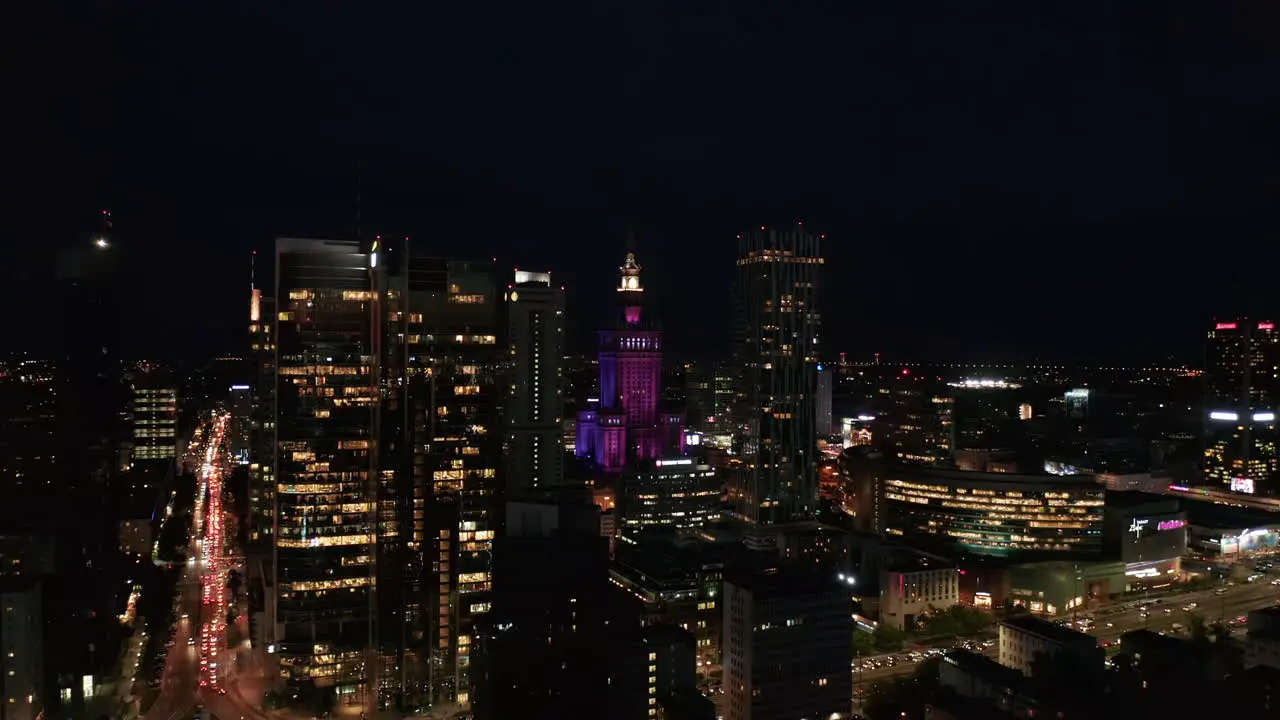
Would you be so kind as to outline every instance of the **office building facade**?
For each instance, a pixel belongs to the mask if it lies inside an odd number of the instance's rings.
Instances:
[[[626,469],[622,476],[622,519],[624,528],[629,531],[639,531],[647,528],[662,527],[681,529],[694,529],[718,519],[722,492],[715,468],[688,457],[676,457],[649,461]]]
[[[490,608],[492,543],[499,524],[500,480],[504,431],[500,411],[507,377],[503,365],[504,314],[498,271],[491,262],[458,261],[421,256],[404,240],[380,248],[378,266],[385,277],[387,302],[384,347],[390,350],[384,373],[387,384],[400,383],[399,392],[389,392],[381,430],[384,494],[379,502],[387,513],[394,507],[397,527],[387,526],[379,543],[386,555],[401,558],[396,564],[411,569],[406,573],[390,567],[380,577],[381,617],[393,619],[382,628],[387,683],[404,685],[403,707],[457,703],[465,707],[471,700],[469,669],[474,622]]]
[[[959,581],[959,571],[956,567],[938,566],[929,567],[922,563],[912,567],[883,568],[880,583],[880,622],[902,630],[915,631],[920,619],[932,612],[944,610],[960,602]]]
[[[885,463],[866,467],[876,487],[882,533],[902,538],[914,546],[979,555],[1033,559],[1097,558],[1104,551],[1104,489],[1089,476],[1050,476],[940,469]]]
[[[1034,676],[1036,665],[1041,655],[1064,655],[1078,667],[1099,670],[1103,667],[1104,653],[1094,637],[1048,620],[1025,615],[1006,619],[1000,622],[998,641],[998,660],[1001,665],[1018,671],[1027,676]]]
[[[817,306],[820,270],[824,261],[819,252],[819,238],[798,226],[787,229],[762,229],[740,235],[736,290],[740,324],[738,335],[739,388],[734,418],[743,465],[731,480],[730,504],[739,517],[755,525],[784,524],[811,517],[817,509],[816,431],[819,339],[821,319]]]
[[[831,436],[834,431],[832,403],[833,397],[834,373],[832,369],[819,364],[817,380],[817,401],[815,406],[816,414],[816,432],[819,437],[826,438]]]
[[[252,368],[251,406],[249,424],[250,461],[249,468],[250,542],[258,549],[269,549],[274,527],[276,486],[275,477],[275,394],[276,390],[275,297],[263,291],[258,282],[256,270],[257,256],[256,251],[252,257],[248,323],[249,357]]]
[[[1207,334],[1206,354],[1204,479],[1206,484],[1240,493],[1272,495],[1280,491],[1280,461],[1277,456],[1279,435],[1276,416],[1280,408],[1280,336],[1273,322],[1238,319],[1216,322]]]
[[[506,395],[506,435],[507,481],[512,489],[536,488],[561,484],[564,472],[563,379],[565,288],[552,285],[550,274],[518,271],[506,294],[508,326],[508,361],[511,374]]]
[[[358,242],[281,238],[276,242],[276,366],[275,408],[276,453],[274,474],[277,480],[273,534],[274,602],[274,642],[283,672],[292,683],[332,687],[343,702],[368,702],[375,690],[372,679],[378,527],[376,446],[379,408],[378,297],[373,285],[369,254]]]
[[[956,443],[954,417],[954,399],[943,384],[934,379],[904,369],[904,373],[894,375],[879,390],[883,412],[874,422],[872,434],[874,444],[888,456],[906,464],[945,466],[951,462]]]
[[[846,718],[851,714],[853,690],[852,674],[853,648],[849,639],[855,631],[852,617],[853,605],[849,589],[828,578],[788,568],[770,571],[736,571],[725,575],[723,599],[724,627],[723,684],[725,691],[724,717],[728,720],[781,720],[795,718]]]
[[[177,455],[178,390],[175,382],[160,370],[151,370],[138,373],[133,379],[131,412],[132,436],[132,459],[134,463],[175,463]]]

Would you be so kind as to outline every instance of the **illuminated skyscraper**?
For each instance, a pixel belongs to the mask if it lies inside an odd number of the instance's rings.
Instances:
[[[131,413],[132,421],[132,458],[134,463],[145,462],[157,462],[173,464],[177,455],[177,384],[160,369],[150,369],[139,373],[134,377]]]
[[[512,490],[560,484],[563,478],[564,429],[562,414],[564,406],[563,386],[564,332],[565,295],[563,287],[552,286],[550,273],[534,273],[516,270],[514,282],[507,291],[508,339],[508,360],[511,374],[506,401],[506,428],[507,486]]]
[[[503,436],[500,420],[504,344],[499,341],[504,315],[496,267],[490,262],[455,261],[415,254],[408,239],[382,240],[374,248],[377,278],[383,299],[381,342],[383,402],[379,428],[379,554],[378,587],[381,703],[407,710],[433,705],[470,702],[469,665],[474,620],[488,611],[490,605],[492,544],[496,526],[495,505],[501,498],[499,479]]]
[[[812,518],[817,508],[816,430],[820,320],[817,299],[822,258],[819,253],[819,239],[798,226],[781,230],[763,228],[740,235],[736,290],[740,319],[738,358],[740,365],[738,404],[734,414],[744,464],[731,479],[730,500],[738,516],[755,525],[785,524]]]
[[[493,264],[454,261],[411,255],[408,240],[372,242],[367,248],[353,241],[277,240],[276,389],[275,605],[272,626],[281,629],[274,639],[283,668],[294,683],[334,687],[344,702],[409,709],[469,700],[468,666],[472,620],[487,611],[502,435],[498,425],[501,370],[498,330],[502,313]]]
[[[621,268],[617,293],[619,318],[616,327],[599,332],[599,405],[579,413],[575,453],[580,457],[589,457],[605,472],[619,472],[629,461],[661,459],[671,452],[682,453],[683,447],[673,447],[669,438],[684,436],[679,432],[670,432],[683,424],[683,413],[659,412],[659,397],[661,393],[663,333],[644,312],[644,289],[640,276],[642,267],[638,265],[634,253],[628,253]]]
[[[334,688],[342,696],[368,697],[373,632],[377,518],[374,504],[377,476],[375,445],[379,402],[377,341],[378,299],[372,284],[370,256],[357,242],[281,238],[276,243],[276,470],[277,486],[274,533],[275,644],[283,671],[294,682]]]
[[[1276,414],[1280,407],[1280,337],[1272,321],[1259,322],[1241,318],[1217,323],[1208,332],[1206,367],[1205,482],[1243,493],[1273,495],[1280,491],[1280,468],[1277,461],[1278,439]]]

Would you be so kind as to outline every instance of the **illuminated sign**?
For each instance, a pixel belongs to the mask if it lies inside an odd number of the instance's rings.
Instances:
[[[658,460],[654,462],[657,467],[680,466],[688,466],[693,464],[693,460],[689,458],[681,458],[679,459]]]
[[[1239,418],[1238,414],[1234,412],[1224,411],[1212,411],[1209,416],[1211,420],[1236,422]]]
[[[1230,485],[1231,491],[1249,494],[1254,494],[1255,488],[1253,479],[1247,478],[1232,478]]]
[[[1087,399],[1090,395],[1090,389],[1070,389],[1065,392],[1065,398],[1082,399]]]
[[[1262,330],[1273,330],[1275,327],[1274,323],[1268,322],[1264,322],[1257,325],[1257,329]]]
[[[1157,528],[1159,531],[1174,530],[1184,527],[1185,523],[1183,520],[1170,520],[1168,521],[1162,521],[1158,523]]]
[[[1135,518],[1127,531],[1134,533],[1135,537],[1140,537],[1142,530],[1150,521],[1145,519],[1140,520]]]
[[[1258,423],[1274,422],[1276,418],[1276,413],[1269,411],[1265,411],[1263,412],[1254,412],[1252,415],[1253,422]]]
[[[231,391],[246,391],[250,389],[250,385],[239,384],[237,385],[232,385],[230,388]]]
[[[1233,330],[1237,328],[1237,324],[1233,322],[1229,323],[1217,323],[1215,327],[1216,330]]]

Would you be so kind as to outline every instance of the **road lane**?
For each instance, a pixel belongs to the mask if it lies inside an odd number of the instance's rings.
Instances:
[[[225,436],[225,421],[208,423],[205,427],[204,444],[199,454],[206,462],[199,470],[197,495],[193,512],[191,545],[188,549],[188,562],[179,581],[175,610],[177,626],[173,636],[174,645],[167,650],[165,664],[162,674],[160,695],[141,720],[179,720],[190,716],[195,706],[199,672],[199,633],[203,626],[201,608],[203,557],[206,505],[205,494],[208,490],[211,471],[223,450],[222,442]]]

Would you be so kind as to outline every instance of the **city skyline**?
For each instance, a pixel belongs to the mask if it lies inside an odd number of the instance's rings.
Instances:
[[[387,8],[270,3],[34,4],[13,9],[12,145],[4,166],[0,302],[13,311],[0,346],[0,701],[5,720],[402,720],[572,720],[917,720],[935,717],[1272,717],[1280,673],[1280,303],[1274,299],[1280,248],[1268,241],[1280,192],[1278,7],[1172,1],[1157,8],[1080,4],[641,3],[423,3]]]

